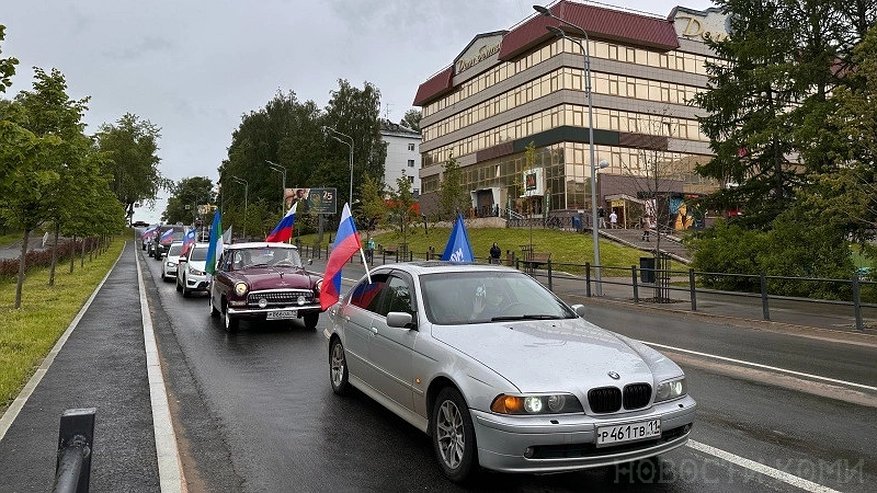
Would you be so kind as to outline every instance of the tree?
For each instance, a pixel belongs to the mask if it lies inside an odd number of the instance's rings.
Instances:
[[[160,159],[157,155],[160,129],[149,121],[127,112],[114,124],[104,124],[96,135],[99,149],[106,156],[105,170],[113,176],[111,188],[119,201],[124,207],[129,218],[133,213],[134,204],[144,202],[154,202],[159,190],[170,188],[171,182],[162,177],[158,167]]]
[[[348,81],[341,79],[337,90],[332,91],[330,100],[325,110],[324,124],[351,137],[353,141],[354,156],[353,173],[354,197],[358,185],[364,182],[365,176],[384,176],[384,165],[386,158],[386,145],[380,134],[380,100],[381,94],[378,88],[369,82],[365,82],[362,89],[352,86]],[[332,166],[349,172],[348,163],[348,147],[332,139],[327,139],[327,145],[330,152]],[[331,181],[329,186],[335,186],[339,191],[339,195],[350,201],[347,191],[349,187],[349,175],[342,181],[338,180],[340,173],[333,173],[330,177]]]
[[[780,0],[721,0],[720,4],[731,16],[731,36],[721,41],[707,41],[718,56],[730,63],[709,63],[710,90],[695,96],[695,103],[709,113],[700,119],[701,127],[710,139],[715,158],[699,168],[700,174],[717,180],[726,186],[710,198],[711,207],[722,209],[741,207],[746,211],[745,220],[754,227],[764,227],[793,201],[795,188],[800,182],[793,163],[789,158],[794,148],[788,108],[799,98],[800,90],[788,77],[797,49],[794,30],[789,29],[789,13]]]
[[[402,175],[396,181],[396,189],[391,192],[389,212],[389,219],[394,226],[398,225],[400,233],[402,237],[402,253],[407,253],[408,237],[410,226],[413,220],[414,216],[413,206],[415,202],[412,192],[412,186],[403,169]]]
[[[468,210],[471,203],[468,190],[463,187],[462,180],[462,172],[456,159],[452,154],[443,166],[442,176],[439,188],[439,211],[443,220],[451,220],[455,217],[457,213],[462,213]]]
[[[400,123],[404,126],[416,131],[420,132],[420,123],[422,116],[421,110],[417,109],[409,109],[404,115]]]
[[[213,182],[207,177],[194,176],[183,179],[173,186],[165,211],[162,215],[162,221],[172,224],[177,223],[182,223],[186,224],[193,223],[198,213],[198,206],[214,203]]]
[[[6,58],[0,58],[0,93],[5,92],[7,88],[11,87],[11,79],[15,72],[15,66],[19,63],[17,59],[13,57]],[[4,41],[5,37],[5,26],[0,23],[0,42]]]
[[[366,227],[367,240],[370,239],[371,231],[385,218],[388,213],[388,207],[385,198],[384,183],[380,180],[376,179],[371,176],[367,176],[362,188],[361,195],[362,205],[360,209],[360,217]]]

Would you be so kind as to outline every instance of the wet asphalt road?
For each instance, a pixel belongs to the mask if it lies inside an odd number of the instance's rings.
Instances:
[[[444,479],[436,465],[428,438],[360,393],[342,399],[331,393],[328,378],[328,348],[323,333],[324,319],[316,331],[307,331],[300,322],[251,325],[244,323],[238,335],[228,335],[208,316],[206,297],[181,298],[171,284],[160,281],[159,263],[144,256],[145,278],[176,421],[185,472],[191,491],[457,491],[462,489]],[[747,380],[740,380],[697,368],[686,367],[690,392],[700,404],[692,439],[842,491],[871,491],[877,480],[877,452],[873,446],[877,430],[873,409]],[[800,491],[793,486],[684,446],[635,471],[608,468],[562,475],[540,476],[483,473],[468,489],[475,491]],[[709,346],[719,340],[730,347],[746,333],[728,333],[737,329],[696,320],[656,320],[654,314],[609,307],[591,307],[590,319],[611,329],[649,340],[639,332],[659,325],[662,334],[679,334],[680,341]],[[800,339],[787,336],[771,346],[784,354],[782,362],[831,371],[833,358],[851,362],[839,374],[874,385],[874,361],[867,349],[823,342],[809,353],[819,352],[820,358],[806,358],[807,349],[781,350],[801,343]],[[758,340],[744,347],[772,352]]]

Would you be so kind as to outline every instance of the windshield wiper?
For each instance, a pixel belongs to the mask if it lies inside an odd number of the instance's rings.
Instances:
[[[527,315],[513,316],[500,316],[491,318],[491,322],[504,321],[527,320],[555,320],[565,318],[557,315],[541,314],[525,314]]]
[[[268,267],[268,264],[266,263],[259,263],[257,264],[251,264],[246,267],[249,268],[253,268],[264,267]]]

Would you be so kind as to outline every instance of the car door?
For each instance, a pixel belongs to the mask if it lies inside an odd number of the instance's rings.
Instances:
[[[218,310],[222,310],[221,300],[225,290],[226,290],[229,283],[227,279],[228,275],[227,272],[229,268],[232,252],[226,251],[221,256],[218,262],[214,276],[210,283],[210,293],[211,299],[214,305]],[[188,250],[191,251],[192,247]]]
[[[342,340],[344,344],[348,370],[351,376],[358,378],[369,385],[374,386],[374,373],[371,363],[368,358],[368,353],[370,342],[374,335],[374,321],[383,295],[387,280],[387,273],[372,273],[370,284],[367,279],[361,280],[352,290],[348,300],[340,308],[339,319],[343,329]]]
[[[414,345],[419,333],[416,329],[418,316],[414,296],[413,282],[408,275],[399,271],[393,271],[388,279],[378,312],[373,321],[374,332],[368,356],[374,365],[376,389],[405,408],[413,411],[414,404],[412,362]],[[413,325],[408,328],[391,327],[387,325],[386,316],[390,312],[401,312],[413,314]]]

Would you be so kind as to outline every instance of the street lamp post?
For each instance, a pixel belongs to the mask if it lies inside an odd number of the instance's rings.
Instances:
[[[280,165],[269,160],[265,161],[273,171],[277,172],[282,173],[282,181],[283,179],[281,198],[281,215],[285,214],[286,210],[286,201],[285,197],[286,189],[286,180],[287,172],[286,168]]]
[[[337,141],[349,146],[349,165],[350,169],[349,192],[348,201],[352,206],[353,200],[353,157],[354,141],[352,137],[336,130],[336,129],[327,126],[323,126],[322,129],[325,135],[332,138]],[[345,139],[339,138],[344,137]]]
[[[583,28],[555,16],[548,8],[538,5],[532,7],[542,15],[556,20],[561,23],[571,27],[582,33],[585,39],[584,45],[579,40],[568,37],[560,28],[552,26],[545,27],[556,36],[572,41],[582,49],[584,56],[585,82],[584,87],[587,98],[589,127],[589,147],[592,187],[591,199],[592,217],[593,251],[595,266],[596,296],[602,296],[602,269],[600,257],[598,212],[596,182],[596,163],[593,124],[593,110],[590,59],[588,44],[589,40],[587,32]]]
[[[241,178],[236,176],[230,176],[233,180],[245,186],[245,205],[243,226],[243,230],[242,235],[246,242],[246,229],[247,219],[248,197],[248,184],[247,180]],[[220,234],[223,232],[217,232]]]

